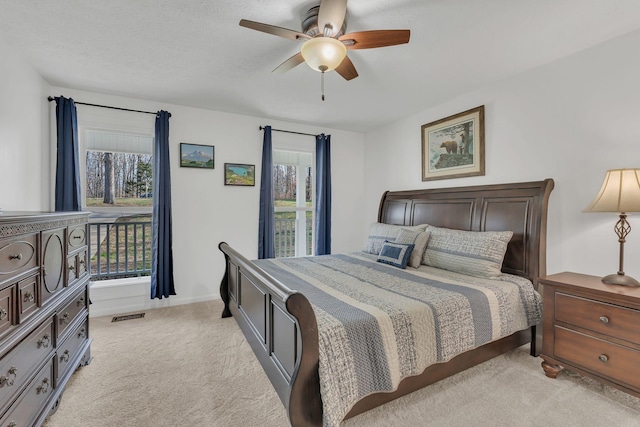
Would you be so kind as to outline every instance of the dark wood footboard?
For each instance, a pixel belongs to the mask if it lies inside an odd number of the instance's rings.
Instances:
[[[222,317],[234,316],[284,405],[292,426],[322,426],[322,407],[318,371],[318,338],[316,318],[309,302],[305,296],[289,288],[261,270],[223,241],[218,247],[225,254],[226,268],[220,287],[220,293],[225,305]]]

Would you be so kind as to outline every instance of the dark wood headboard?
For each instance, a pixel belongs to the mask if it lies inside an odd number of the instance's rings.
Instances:
[[[514,234],[508,246],[502,268],[503,272],[525,277],[532,281],[537,289],[538,278],[546,274],[546,232],[548,200],[555,183],[551,178],[543,181],[463,187],[387,192],[382,195],[378,215],[378,222],[400,225],[430,224],[434,226],[473,231],[500,231],[511,230]]]

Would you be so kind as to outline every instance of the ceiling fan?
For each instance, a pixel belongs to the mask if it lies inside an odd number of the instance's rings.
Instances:
[[[318,6],[311,7],[303,19],[301,25],[302,31],[297,31],[258,22],[242,19],[239,24],[244,27],[293,40],[305,40],[299,52],[286,60],[272,71],[277,72],[286,72],[305,61],[312,69],[323,73],[334,70],[346,80],[350,80],[358,76],[356,69],[347,55],[347,50],[376,48],[408,43],[410,36],[410,30],[375,30],[355,32],[346,34],[346,17],[347,0],[321,0]]]

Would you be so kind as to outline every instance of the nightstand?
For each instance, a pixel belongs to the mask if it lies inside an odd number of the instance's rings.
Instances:
[[[603,284],[599,277],[567,272],[541,278],[539,283],[543,285],[544,310],[543,331],[542,367],[548,377],[555,378],[563,367],[640,397],[640,314],[640,288]]]

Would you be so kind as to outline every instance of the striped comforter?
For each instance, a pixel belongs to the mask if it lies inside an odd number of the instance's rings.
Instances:
[[[395,390],[402,379],[419,374],[432,364],[449,360],[457,355],[540,322],[542,313],[541,298],[527,279],[506,274],[497,279],[482,279],[425,266],[403,270],[376,262],[376,256],[363,253],[302,258],[287,258],[253,261],[261,268],[290,287],[304,294],[312,304],[318,323],[319,345],[319,371],[325,426],[337,426],[355,403],[362,398],[375,392]]]

